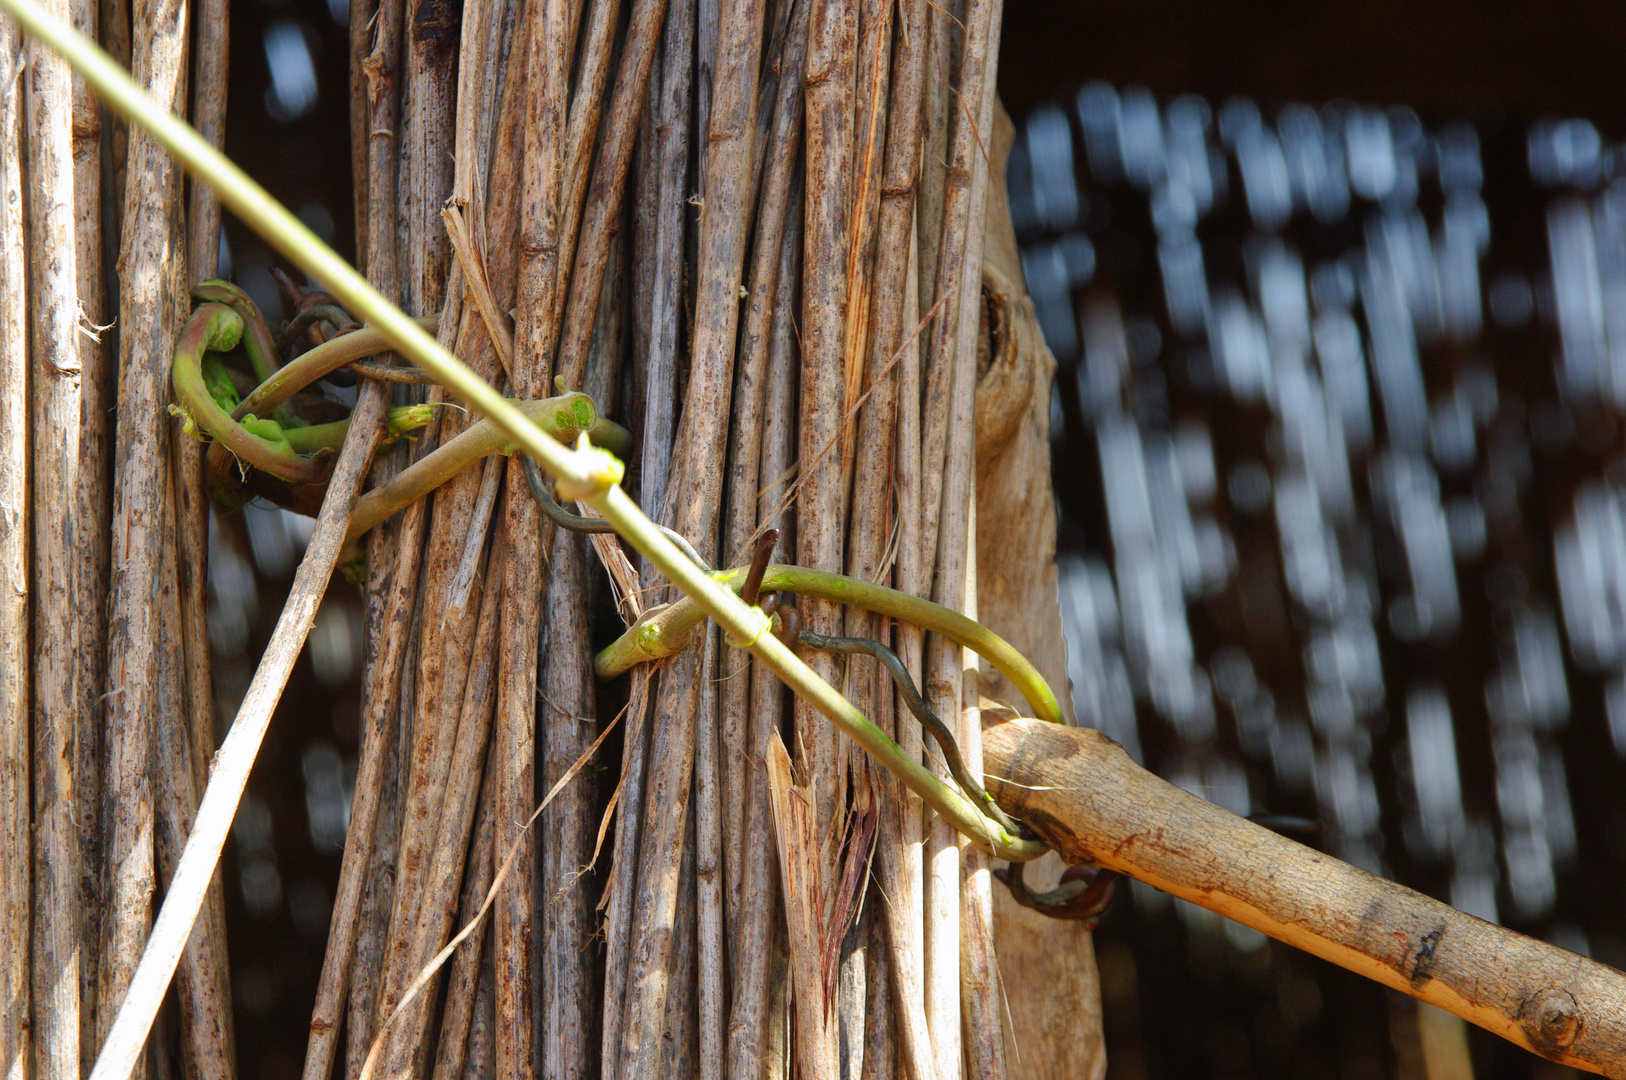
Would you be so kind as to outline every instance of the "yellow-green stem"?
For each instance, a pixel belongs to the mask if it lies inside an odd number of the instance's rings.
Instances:
[[[986,658],[1022,692],[1039,719],[1060,723],[1064,721],[1060,705],[1045,679],[1021,653],[981,624],[938,604],[886,587],[837,574],[777,563],[766,568],[761,585],[762,593],[781,591],[851,605],[914,624],[944,636]],[[601,678],[612,678],[636,664],[665,657],[683,647],[705,614],[693,599],[685,598],[648,612],[595,658],[595,673]],[[745,566],[718,572],[714,579],[736,592],[743,583]]]

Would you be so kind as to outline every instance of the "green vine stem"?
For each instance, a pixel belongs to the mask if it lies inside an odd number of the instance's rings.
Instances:
[[[474,463],[492,454],[512,455],[518,448],[514,439],[488,417],[477,422],[451,440],[421,458],[384,485],[368,491],[356,502],[346,539],[346,549],[379,522],[431,492]],[[597,430],[600,421],[593,401],[582,393],[569,393],[556,397],[530,401],[515,400],[507,402],[537,430],[541,430],[560,443],[569,443],[583,434]]]
[[[285,429],[283,434],[289,446],[296,452],[303,455],[339,452],[351,421],[348,417],[335,422]],[[386,415],[387,434],[384,440],[386,444],[428,425],[433,416],[435,406],[426,403],[390,407]]]
[[[982,625],[950,609],[900,591],[837,574],[785,564],[772,564],[766,569],[760,586],[762,592],[782,591],[852,605],[936,632],[987,659],[1023,693],[1038,719],[1064,723],[1061,706],[1045,679],[1021,653]],[[662,658],[682,648],[705,615],[693,599],[688,597],[649,611],[595,658],[595,673],[602,679],[613,678],[637,664]],[[718,583],[736,592],[743,583],[747,569],[742,565],[713,575]]]
[[[257,306],[240,287],[225,281],[209,280],[194,286],[190,293],[195,302],[213,302],[223,304],[235,311],[243,320],[244,328],[240,343],[246,353],[257,380],[263,383],[274,376],[280,366],[280,356],[269,327]],[[232,414],[236,420],[251,411],[260,416],[269,414],[285,428],[298,425],[297,419],[285,408],[272,412],[266,406]]]
[[[273,425],[265,425],[264,435],[247,429],[227,414],[210,393],[203,377],[202,362],[205,351],[226,351],[236,346],[244,331],[244,321],[238,312],[222,303],[210,301],[201,304],[188,320],[178,341],[170,375],[177,410],[185,419],[187,432],[197,434],[200,429],[241,463],[291,483],[312,484],[325,479],[329,464],[300,456],[284,438],[266,436],[281,435]]]
[[[233,410],[233,416],[266,415],[269,410],[280,405],[299,391],[343,366],[394,348],[387,336],[375,328],[364,327],[334,337],[298,357],[269,376]],[[426,332],[434,333],[439,317],[430,316],[415,320]]]

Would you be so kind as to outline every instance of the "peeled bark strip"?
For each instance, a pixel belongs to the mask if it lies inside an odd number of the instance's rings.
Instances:
[[[107,697],[105,721],[108,743],[106,789],[110,795],[106,948],[99,997],[100,1021],[107,1026],[122,1001],[147,936],[154,883],[153,798],[150,758],[153,721],[158,712],[159,616],[156,606],[163,548],[168,541],[163,507],[170,480],[167,413],[170,354],[185,310],[185,273],[179,229],[180,174],[163,148],[144,133],[130,131],[128,181],[120,255],[121,373],[116,459],[108,681],[118,691]],[[163,107],[183,110],[187,16],[184,0],[138,0],[133,9],[132,75]]]
[[[28,839],[28,633],[12,621],[16,604],[26,617],[29,594],[33,596],[35,882],[32,926],[34,1055],[41,1080],[77,1080],[80,1066],[81,849],[77,824],[76,738],[84,727],[79,645],[82,622],[77,537],[96,523],[79,521],[76,490],[81,459],[79,440],[82,394],[71,116],[73,105],[68,64],[49,50],[34,49],[25,78],[6,87],[9,101],[21,107],[25,84],[28,119],[27,169],[32,330],[15,325],[18,371],[3,384],[18,395],[7,411],[33,414],[5,417],[7,478],[33,488],[19,500],[0,494],[0,504],[18,510],[33,498],[34,580],[10,579],[3,633],[15,653],[0,661],[7,668],[0,724],[9,728],[17,705],[15,775],[23,831],[16,861],[27,863]],[[28,907],[21,906],[23,935],[10,939],[27,978]],[[26,515],[11,523],[19,543],[29,538]],[[29,568],[26,557],[15,563],[8,557],[0,574]],[[69,5],[57,0],[51,14],[66,19]],[[22,195],[18,176],[7,176],[8,189]],[[19,1019],[28,1017],[28,1007],[15,1007]],[[32,429],[32,463],[25,448]],[[26,889],[27,866],[17,868]],[[9,157],[8,171],[17,170],[17,158]],[[24,282],[18,280],[17,299],[22,301]]]
[[[801,1075],[812,1080],[834,1080],[837,1074],[834,1052],[833,1022],[827,1011],[822,968],[825,920],[822,900],[827,891],[821,876],[824,858],[819,851],[819,831],[815,820],[816,780],[811,778],[799,782],[783,744],[775,735],[768,751],[767,770],[772,796],[790,945],[790,965],[796,1024],[796,1052]]]
[[[9,852],[30,851],[29,640],[29,552],[27,247],[23,211],[22,150],[23,82],[18,64],[23,54],[21,35],[14,21],[0,19],[0,194],[0,377],[0,517],[0,839]],[[29,948],[12,947],[0,953],[0,999],[12,1004],[0,1013],[0,1061],[25,1066],[31,1053]],[[0,930],[11,943],[28,942],[31,910],[30,857],[6,859],[0,869]],[[66,1036],[46,1027],[41,1033],[51,1055],[45,1066],[58,1076],[66,1075],[57,1059]],[[77,976],[67,990],[77,996]]]

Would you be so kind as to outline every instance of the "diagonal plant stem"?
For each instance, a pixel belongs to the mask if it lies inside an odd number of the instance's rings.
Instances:
[[[487,416],[556,477],[561,498],[587,502],[731,636],[964,833],[1003,858],[1028,861],[1047,850],[1043,844],[1014,837],[980,814],[963,795],[907,756],[880,729],[775,638],[767,634],[769,619],[760,609],[747,607],[723,584],[704,574],[663,535],[620,487],[621,461],[581,439],[574,451],[561,447],[380,293],[270,195],[181,120],[156,105],[104,52],[31,0],[0,0],[1,6],[30,33],[66,57],[112,108],[141,125],[196,177],[217,190],[223,203],[314,279],[323,281],[348,309],[377,328],[387,340]],[[228,770],[224,750],[148,944],[91,1075],[91,1080],[125,1080],[135,1065],[200,906],[259,741],[256,731],[237,741],[249,752]],[[338,550],[337,514],[320,519],[307,565],[330,572]],[[283,621],[292,633],[309,626],[310,610],[285,611]],[[330,488],[329,509],[339,511],[345,483]],[[263,679],[250,689],[250,698],[275,690]],[[359,463],[349,462],[349,484],[359,481]]]

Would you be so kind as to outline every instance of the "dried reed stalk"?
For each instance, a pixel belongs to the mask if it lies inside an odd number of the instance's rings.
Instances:
[[[848,245],[848,297],[844,335],[847,351],[844,374],[842,449],[842,477],[852,477],[857,405],[866,380],[871,310],[870,292],[874,278],[875,242],[888,123],[893,5],[885,0],[863,0],[860,7],[855,106],[852,209]],[[856,700],[866,703],[867,692]]]
[[[752,1080],[763,1075],[772,1060],[771,1044],[776,963],[775,928],[780,924],[774,846],[769,836],[773,809],[763,762],[780,727],[785,689],[773,674],[754,662],[749,669],[748,813],[743,815],[741,836],[745,837],[737,930],[729,936],[733,947],[733,1005],[729,1025],[728,1063],[730,1080]],[[747,505],[764,527],[782,527],[775,554],[780,560],[793,542],[786,521],[766,519],[778,502],[789,463],[792,439],[790,402],[794,396],[794,351],[792,347],[800,230],[788,229],[781,240],[763,350],[764,400],[774,405],[762,426],[759,451],[761,476],[780,481],[758,493],[755,481],[747,488]],[[800,186],[793,186],[784,205],[785,220],[794,221],[800,204]],[[787,68],[786,82],[799,87],[794,68]],[[764,201],[772,187],[764,188]]]
[[[207,780],[207,762],[215,747],[213,689],[206,616],[207,604],[208,502],[203,481],[204,445],[197,439],[183,438],[178,418],[172,425],[179,530],[178,534],[181,635],[186,679],[186,718],[191,735],[195,790],[200,794]],[[198,0],[193,48],[192,124],[217,150],[224,146],[229,44],[229,12],[226,0]],[[207,184],[191,183],[186,216],[188,272],[192,281],[216,277],[220,244],[221,214],[219,199]],[[210,940],[224,946],[224,926],[212,926],[207,932]],[[215,911],[224,911],[219,898],[211,900],[204,916],[212,923]],[[221,1002],[229,1015],[230,1001]],[[224,965],[223,951],[216,960]]]
[[[660,1062],[669,995],[688,993],[685,983],[674,979],[674,935],[683,929],[676,921],[681,887],[700,692],[702,649],[691,648],[675,656],[662,671],[649,758],[635,888],[629,901],[633,908],[628,951],[630,958],[620,1030],[619,1077],[634,1078],[652,1075]]]
[[[370,249],[370,160],[371,132],[365,122],[369,115],[375,83],[367,64],[372,47],[374,21],[379,9],[379,0],[354,0],[348,7],[347,18],[349,125],[356,261],[357,267],[368,268],[373,264]]]
[[[170,538],[165,528],[164,502],[170,487],[167,402],[170,354],[183,316],[184,275],[178,231],[181,175],[159,143],[135,130],[129,140],[128,179],[121,246],[121,387],[118,416],[109,645],[108,685],[117,689],[106,703],[107,759],[106,786],[110,801],[106,944],[100,976],[100,1020],[107,1026],[126,993],[147,937],[154,878],[152,838],[153,798],[150,764],[153,719],[158,715],[160,612],[154,607],[163,551]],[[187,14],[185,0],[142,0],[133,7],[132,74],[162,106],[173,110],[184,109]]]
[[[645,725],[651,699],[651,672],[647,666],[633,673],[627,709],[628,717],[624,733],[623,766],[617,790],[618,814],[610,879],[599,907],[604,908],[605,972],[601,1026],[600,1074],[606,1077],[619,1076],[621,1021],[630,956],[630,930],[634,907],[638,842],[642,818],[644,776],[649,738]]]
[[[968,0],[956,122],[944,212],[944,237],[939,269],[939,292],[957,291],[931,344],[942,349],[943,362],[953,365],[951,424],[942,489],[941,529],[934,599],[976,618],[974,408],[979,320],[981,311],[982,254],[989,168],[985,145],[992,130],[1001,0]],[[964,1007],[968,1066],[975,1075],[1002,1078],[1005,1072],[1002,1020],[992,933],[992,902],[987,860],[962,841],[961,954],[965,962],[958,993]],[[970,767],[980,774],[981,726],[975,659],[966,651],[933,641],[934,674],[951,680],[959,666],[961,687],[958,740]]]
[[[839,572],[843,564],[843,489],[840,457],[827,452],[843,431],[844,334],[855,106],[853,88],[858,12],[857,0],[815,0],[807,46],[803,297],[798,432],[801,488],[797,508],[797,563],[812,568]],[[795,706],[796,725],[817,796],[818,836],[838,834],[842,826],[838,795],[845,790],[847,753],[836,731],[800,699]],[[819,600],[800,604],[805,628],[828,636],[840,633],[841,617],[838,606]],[[807,658],[815,673],[833,683],[839,678],[839,664],[830,654],[814,653]],[[826,880],[834,881],[834,867],[826,866]]]
[[[714,466],[724,461],[728,444],[741,285],[751,205],[756,201],[751,184],[761,50],[766,12],[764,0],[750,0],[729,6],[718,23],[715,49],[709,52],[702,34],[701,63],[715,56],[716,91],[705,132],[704,199],[698,258],[699,266],[689,382],[684,411],[690,416],[688,461],[699,466],[685,477],[684,507],[697,511],[678,515],[684,531],[706,559],[716,556],[724,471]],[[697,842],[699,1007],[700,1076],[713,1080],[724,1075],[723,1048],[727,1005],[723,925],[723,793],[721,788],[715,685],[708,680],[703,688],[696,765],[695,837]]]
[[[542,819],[543,841],[540,905],[544,966],[544,1023],[542,1049],[544,1076],[555,1077],[590,1075],[598,1050],[590,999],[593,957],[589,937],[593,928],[584,869],[591,856],[593,836],[593,787],[579,780],[562,787]],[[588,605],[586,538],[560,529],[552,542],[546,616],[548,648],[543,691],[543,781],[549,791],[565,775],[593,741],[595,722],[595,689],[591,666],[593,652]]]
[[[476,935],[477,939],[455,953],[448,978],[433,1080],[458,1080],[469,1062],[470,1038],[482,989],[485,996],[485,1006],[489,1011],[491,987],[490,935],[483,923]],[[457,910],[457,925],[465,925],[475,917],[490,886],[495,870],[493,846],[495,791],[495,770],[490,767],[490,754],[488,750],[479,798],[480,809],[471,846],[470,859]],[[488,580],[501,581],[501,575],[493,573]]]
[[[866,954],[866,1016],[868,1020],[865,1035],[864,1067],[862,1073],[866,1080],[890,1080],[897,1075],[900,1055],[894,1019],[893,996],[893,976],[883,919],[878,916],[866,919],[870,933]]]
[[[559,265],[568,267],[572,265],[590,169],[591,155],[602,109],[605,84],[608,76],[620,8],[620,0],[593,0],[580,66],[576,91],[571,100],[565,139],[564,160],[561,171],[565,187],[562,199],[563,218],[559,232]],[[555,309],[550,315],[556,324],[562,317],[568,291],[560,287],[553,292]],[[642,102],[623,96],[618,103],[641,110]]]
[[[380,0],[372,17],[372,47],[362,65],[367,77],[367,98],[366,131],[368,140],[367,189],[368,199],[364,231],[367,277],[387,298],[398,300],[402,294],[397,241],[397,173],[399,148],[401,43],[405,13],[404,0]]]
[[[378,529],[369,539],[369,621],[382,620],[383,644],[375,648],[364,699],[363,744],[345,853],[304,1066],[304,1080],[327,1080],[338,1031],[338,1011],[349,983],[346,1076],[357,1074],[371,1041],[386,918],[393,901],[394,866],[402,790],[402,750],[411,710],[402,704],[418,631],[409,606],[415,597],[425,518],[414,506],[395,529]],[[365,74],[365,91],[358,95],[352,66],[352,152],[364,152],[355,172],[366,199],[357,212],[357,250],[370,282],[392,301],[402,295],[396,221],[404,0],[361,1],[351,9],[351,58]],[[407,451],[403,448],[374,465],[375,480],[388,479]],[[390,561],[396,566],[385,595],[382,575]]]
[[[487,751],[487,737],[496,697],[495,646],[504,553],[500,548],[491,552],[490,571],[484,578],[476,632],[469,653],[472,659],[453,738],[454,751],[441,778],[445,791],[433,845],[426,851],[426,865],[416,905],[402,909],[403,890],[398,880],[396,912],[407,921],[405,927],[392,927],[392,945],[401,951],[396,961],[409,983],[451,935],[451,922],[457,910],[454,902],[463,873]],[[426,991],[413,1001],[409,1016],[397,1020],[389,1039],[384,1076],[406,1075],[423,1043],[433,993]],[[391,981],[399,976],[387,958],[385,988],[378,1014],[383,1023],[398,1005],[404,987]],[[483,500],[482,519],[488,522],[497,486],[494,478],[490,485],[491,499]],[[395,934],[403,930],[411,935],[405,945],[397,945]]]
[[[405,35],[405,76],[401,101],[399,189],[401,212],[399,224],[407,238],[402,291],[407,310],[419,315],[439,310],[445,298],[450,250],[439,215],[452,187],[453,158],[445,149],[454,145],[459,35],[462,5],[454,0],[418,0],[412,5]]]
[[[880,843],[877,859],[881,885],[891,899],[887,911],[901,1047],[911,1080],[931,1080],[938,1075],[926,1014],[924,932],[924,806],[917,796],[906,790],[895,799],[882,800],[880,828],[882,837],[896,836],[896,844]],[[894,481],[899,520],[897,553],[894,577],[898,588],[918,595],[927,589],[920,530],[921,474],[920,344],[918,339],[905,345],[898,376],[898,404],[894,466]],[[893,629],[900,658],[918,686],[923,672],[923,633],[918,627],[901,623]],[[910,236],[903,302],[905,325],[918,321],[918,247]],[[897,724],[897,740],[904,751],[918,759],[922,756],[922,734],[916,723]],[[908,711],[899,698],[894,701],[894,715],[904,715]]]
[[[740,337],[728,470],[727,515],[720,551],[730,563],[744,560],[759,517],[760,466],[765,418],[768,361],[787,227],[792,221],[791,192],[801,128],[808,4],[797,4],[771,71],[777,82],[766,135],[762,139],[767,160],[758,202],[749,289]],[[748,746],[752,678],[744,673],[752,666],[747,656],[736,652],[725,659],[720,736],[723,765],[725,834],[737,838],[746,837],[746,808],[752,801],[747,765],[754,760]],[[765,923],[751,932],[755,947],[739,945],[744,866],[754,849],[737,842],[725,846],[725,889],[728,939],[734,943],[736,979],[741,962],[755,951],[751,964],[765,971]],[[765,1004],[766,983],[759,983],[753,991],[752,1011]],[[760,1019],[740,1031],[749,1030],[753,1041],[761,1031]],[[789,400],[770,403],[777,411],[789,409]]]
[[[112,417],[116,398],[115,354],[108,337],[103,222],[103,117],[101,104],[81,77],[75,76],[73,127],[75,234],[78,302],[85,328],[79,332],[81,409],[78,435],[80,450],[74,495],[80,529],[75,547],[78,600],[78,688],[74,801],[81,859],[80,904],[80,1051],[82,1064],[88,1065],[97,1030],[96,1007],[103,905],[102,758],[100,703],[107,660],[106,620],[111,534]],[[95,40],[100,30],[96,0],[70,0],[70,12],[75,28]]]
[[[321,976],[319,980],[302,1080],[325,1080],[330,1074],[340,1022],[340,1013],[356,953],[358,913],[374,852],[374,845],[392,756],[399,741],[394,735],[417,584],[422,531],[428,505],[420,501],[404,511],[392,580],[375,641],[375,661],[368,674],[361,720],[361,747],[348,829]]]
[[[172,887],[180,854],[192,829],[200,792],[193,760],[193,733],[188,722],[187,682],[177,545],[168,545],[163,553],[162,574],[157,595],[160,613],[159,668],[160,710],[154,729],[155,812],[158,867],[166,889]],[[189,1070],[202,1080],[227,1080],[235,1074],[235,1049],[228,973],[225,968],[226,947],[223,904],[217,869],[210,879],[197,920],[180,958],[174,982],[180,1017],[180,1052]],[[171,492],[164,509],[170,535],[178,534],[179,492]]]
[[[541,529],[517,461],[508,468],[503,523],[510,553],[505,572],[505,606],[500,627],[500,675],[495,737],[497,753],[497,850],[520,847],[512,875],[496,905],[493,932],[496,956],[494,1058],[496,1072],[506,1077],[530,1078],[537,1065],[532,1013],[541,1003],[534,1000],[533,977],[538,960],[533,938],[536,850],[533,837],[520,831],[535,797],[535,739],[538,649],[543,591]],[[517,301],[520,317],[512,368],[514,391],[523,398],[546,394],[554,333],[552,293],[558,285],[558,232],[562,182],[559,170],[569,69],[568,18],[563,0],[527,4],[527,18],[534,21],[528,47],[524,142],[528,166],[522,181]]]
[[[921,100],[926,81],[926,3],[906,7],[895,50],[885,156],[880,186],[872,311],[869,323],[869,400],[859,415],[849,572],[869,580],[885,573],[886,546],[894,531],[888,512],[896,501],[898,545],[897,570],[899,588],[924,590],[919,571],[919,420],[919,344],[905,341],[914,326],[918,295],[913,278],[912,239],[921,150]],[[878,870],[881,888],[888,900],[885,911],[899,1045],[911,1076],[931,1076],[934,1066],[926,1028],[921,979],[922,963],[920,805],[918,798],[888,777],[881,782]],[[918,677],[920,650],[919,634],[899,629],[899,649]],[[919,757],[921,736],[913,722],[903,722],[894,733],[906,751]],[[872,622],[849,613],[848,634],[872,633]],[[890,714],[891,693],[873,695],[877,716]],[[901,346],[906,352],[890,377],[881,374]]]
[[[640,807],[624,789],[621,803],[625,830],[618,829],[617,862],[627,861],[627,877],[617,870],[608,941],[607,972],[619,953],[627,970],[609,977],[623,983],[617,996],[607,982],[604,1010],[605,1077],[650,1076],[659,1066],[674,956],[673,934],[681,887],[697,720],[699,667],[698,650],[689,650],[664,668],[653,695],[655,720],[642,763],[633,760],[628,777],[642,764],[646,778]],[[646,413],[643,429],[642,499],[652,512],[667,505],[663,519],[675,522],[667,489],[672,455],[684,245],[684,226],[695,9],[693,0],[677,0],[671,5],[664,31],[658,150],[659,192],[652,312],[653,340],[646,378]],[[681,486],[681,470],[671,484]]]
[[[696,918],[695,901],[696,868],[694,819],[691,812],[686,819],[687,828],[683,846],[684,853],[678,878],[677,899],[672,931],[673,936],[670,989],[663,1003],[664,1014],[662,1038],[654,1077],[658,1080],[685,1080],[698,1075],[698,1049],[696,1035]]]
[[[610,239],[620,215],[621,196],[631,159],[646,88],[668,4],[666,0],[636,0],[622,48],[613,99],[575,245],[576,257],[569,283],[570,289],[557,367],[571,386],[579,385],[591,339],[593,319],[607,265]]]
[[[396,706],[382,751],[371,858],[359,862],[365,883],[355,929],[347,1027],[346,1078],[358,1077],[372,1042],[387,922],[393,907],[396,866],[415,699],[415,674],[424,609],[415,605],[409,609],[409,623],[401,665],[394,674]],[[415,600],[421,580],[415,560],[406,587],[409,598]],[[403,527],[401,558],[397,560],[397,575],[406,559],[406,531]],[[352,811],[352,837],[356,811]],[[308,1057],[307,1072],[313,1067]]]
[[[658,49],[650,73],[635,155],[635,181],[632,201],[629,257],[632,352],[624,414],[635,428],[639,447],[644,441],[643,423],[647,408],[647,379],[652,336],[651,310],[655,278],[656,216],[660,185],[656,164],[657,142],[656,123],[663,81],[661,56]],[[628,463],[627,489],[642,496],[641,449]],[[653,515],[659,508],[646,500],[642,502]]]
[[[35,871],[32,930],[34,1059],[42,1079],[78,1078],[80,1067],[80,959],[82,938],[79,884],[84,869],[77,818],[76,739],[86,725],[79,711],[86,700],[78,663],[82,596],[76,542],[81,529],[75,488],[81,459],[82,390],[71,116],[73,105],[68,64],[50,51],[36,48],[24,79],[6,84],[7,97],[21,108],[26,84],[28,250],[41,256],[29,261],[30,281],[16,281],[18,302],[29,292],[32,325],[16,324],[19,370],[5,385],[19,394],[6,428],[8,477],[28,492],[8,507],[32,506],[34,580],[29,587],[26,556],[14,565],[26,576],[11,580],[4,622],[8,650],[1,725],[9,725],[12,705],[18,708],[15,771],[23,833],[15,852],[28,853],[28,669],[33,666]],[[26,895],[16,936],[11,938],[26,983],[30,936]],[[29,540],[29,523],[26,517],[9,525],[19,544]],[[27,614],[33,596],[33,649],[30,666]],[[57,0],[51,13],[66,18],[68,3]],[[18,1019],[28,1017],[28,1006],[18,1005]],[[14,607],[21,612],[22,625],[13,624]],[[29,870],[18,867],[24,890]],[[17,170],[20,159],[11,157],[7,168]],[[32,461],[25,444],[32,434]]]
[[[693,65],[694,0],[673,0],[666,20],[662,49],[662,76],[655,162],[659,178],[655,217],[654,271],[649,319],[652,337],[648,351],[640,497],[651,516],[670,524],[665,511],[669,472],[674,449],[679,337],[682,315],[684,236],[684,207],[687,194],[690,94]],[[646,566],[643,576],[646,589],[651,583]]]
[[[0,503],[15,510],[0,517],[0,839],[11,852],[29,852],[31,839],[29,656],[29,477],[27,247],[22,199],[0,202]],[[0,191],[22,192],[24,90],[22,81],[23,38],[14,21],[0,19]],[[13,1004],[0,1015],[0,1059],[21,1074],[30,1062],[30,949],[13,946],[0,955],[0,999]],[[13,944],[30,941],[31,907],[30,858],[11,858],[0,869],[0,931]],[[51,1026],[40,1031],[46,1044],[39,1057],[54,1075],[63,1075],[58,1048],[66,1039]],[[59,1024],[55,1003],[48,1002],[47,1024]],[[69,987],[77,994],[77,978]]]
[[[186,437],[178,418],[170,422],[176,519],[175,548],[166,555],[166,578],[172,564],[176,579],[177,620],[172,632],[178,635],[177,675],[184,675],[184,703],[174,715],[184,717],[184,729],[175,741],[187,743],[159,756],[160,782],[163,795],[159,818],[170,816],[178,844],[184,842],[208,779],[208,763],[215,749],[213,684],[207,623],[207,568],[209,508],[203,480],[205,446],[198,440]],[[233,1015],[222,880],[217,870],[210,884],[196,930],[181,961],[180,995],[188,1065],[201,1080],[226,1080],[236,1073]],[[217,149],[224,145],[230,17],[225,0],[201,0],[197,11],[193,61],[193,124]],[[216,276],[222,213],[217,196],[204,183],[191,184],[187,214],[189,276],[195,281]],[[161,730],[159,744],[162,749],[167,741]]]

